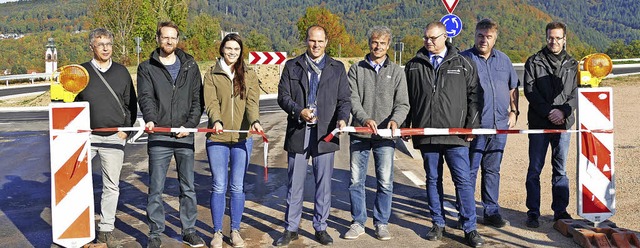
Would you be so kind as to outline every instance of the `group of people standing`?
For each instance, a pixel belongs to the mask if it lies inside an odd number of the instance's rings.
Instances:
[[[430,22],[424,30],[424,46],[403,68],[389,59],[387,52],[393,38],[390,28],[377,26],[368,31],[369,53],[346,72],[343,63],[326,55],[327,30],[317,24],[307,28],[305,40],[307,49],[305,53],[286,62],[278,86],[278,104],[287,114],[285,141],[288,175],[284,232],[275,242],[275,246],[285,246],[297,239],[303,208],[303,193],[309,158],[312,165],[315,182],[313,225],[316,240],[323,245],[331,245],[333,241],[326,228],[331,206],[331,185],[335,151],[340,149],[338,136],[326,143],[323,139],[335,128],[342,129],[348,125],[370,127],[372,134],[350,133],[350,180],[349,186],[352,224],[342,238],[353,240],[364,234],[367,220],[365,185],[369,155],[373,152],[376,182],[375,200],[372,207],[375,236],[380,240],[390,240],[392,236],[388,226],[392,208],[394,156],[397,139],[393,137],[403,127],[432,128],[477,128],[504,129],[513,128],[518,119],[518,79],[509,57],[494,47],[498,36],[498,23],[485,18],[476,24],[474,47],[461,52],[449,42],[445,26],[439,22]],[[75,100],[91,102],[91,128],[129,126],[134,122],[138,102],[148,129],[149,181],[147,216],[150,230],[147,247],[161,247],[160,235],[166,227],[162,195],[171,157],[175,158],[180,189],[179,208],[183,242],[192,247],[202,247],[206,242],[196,234],[197,205],[194,184],[194,134],[187,132],[169,133],[154,131],[155,127],[196,127],[204,110],[209,118],[206,148],[212,175],[210,203],[213,226],[212,247],[223,247],[223,217],[227,207],[226,196],[229,188],[230,242],[233,247],[246,246],[239,232],[245,199],[243,183],[253,145],[251,137],[244,133],[229,132],[225,130],[247,130],[263,132],[259,117],[259,85],[256,73],[244,63],[242,38],[236,34],[225,35],[219,49],[220,57],[203,77],[193,57],[178,48],[179,30],[173,22],[160,22],[156,33],[157,49],[137,69],[137,96],[131,78],[123,66],[111,61],[113,33],[101,28],[90,32],[90,47],[95,57],[83,65],[90,73],[90,85]],[[485,244],[476,227],[475,183],[480,170],[484,225],[500,228],[509,223],[500,214],[499,197],[500,166],[507,138],[505,134],[490,135],[436,135],[411,137],[414,148],[420,150],[424,163],[428,207],[433,227],[424,235],[427,240],[440,240],[445,230],[443,176],[443,166],[447,162],[455,187],[459,229],[463,229],[465,243],[476,248]],[[529,101],[528,122],[531,129],[570,129],[574,121],[577,61],[565,52],[566,26],[558,21],[545,26],[547,45],[527,60],[523,83],[525,96]],[[548,146],[552,148],[554,220],[572,218],[566,211],[569,198],[568,180],[565,169],[570,133],[529,134],[529,166],[526,182],[527,227],[536,228],[540,225],[540,176]],[[101,214],[97,241],[112,247],[120,246],[113,233],[119,191],[118,184],[123,161],[126,132],[98,133],[92,133],[92,156],[100,154],[103,176]],[[378,133],[381,128],[392,132]]]

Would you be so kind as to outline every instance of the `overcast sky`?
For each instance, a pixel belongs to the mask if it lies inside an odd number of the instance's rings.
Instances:
[[[0,0],[0,3],[12,2],[17,1],[19,0]]]

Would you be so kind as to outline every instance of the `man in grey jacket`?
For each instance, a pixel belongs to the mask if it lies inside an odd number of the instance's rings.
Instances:
[[[405,74],[402,68],[397,64],[390,62],[387,52],[392,38],[391,30],[387,27],[375,26],[368,31],[370,53],[366,55],[364,59],[351,66],[348,75],[349,84],[351,89],[352,115],[352,126],[360,126],[372,128],[373,134],[362,134],[352,133],[350,143],[350,165],[351,177],[349,189],[350,193],[352,224],[344,236],[345,239],[356,239],[365,232],[364,227],[367,218],[365,194],[365,183],[367,175],[367,168],[370,152],[373,150],[377,183],[377,187],[373,210],[373,218],[377,239],[386,240],[392,239],[387,227],[391,211],[393,187],[393,160],[395,148],[395,140],[392,136],[399,124],[403,123],[409,111],[409,104]],[[378,133],[378,128],[385,129],[391,129],[391,133],[386,134]]]

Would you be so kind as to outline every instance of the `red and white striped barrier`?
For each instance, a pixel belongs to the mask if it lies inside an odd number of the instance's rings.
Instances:
[[[95,236],[94,207],[90,152],[90,133],[74,131],[90,129],[89,103],[85,102],[75,102],[73,103],[53,103],[49,104],[50,134],[50,149],[51,171],[52,176],[51,187],[52,237],[54,243],[67,247],[80,247],[94,240]]]
[[[531,134],[554,133],[577,133],[581,132],[598,133],[613,133],[613,129],[586,130],[588,129],[575,130],[553,129],[531,129],[527,130],[511,129],[506,130],[494,129],[478,129],[456,128],[399,128],[391,135],[391,129],[378,129],[378,135],[385,137],[419,136],[448,135],[479,135],[502,134]],[[354,132],[357,133],[366,133],[370,134],[374,131],[368,127],[358,127],[348,126],[340,130],[337,128],[324,138],[324,141],[328,142],[335,137],[335,135],[341,132],[346,133]]]
[[[271,64],[271,65],[275,64],[279,65],[284,63],[285,62],[287,57],[287,53],[285,52],[250,52],[249,55],[249,60],[250,64]]]
[[[264,132],[259,132],[247,130],[223,130],[223,132],[229,132],[244,133],[260,135],[263,140],[263,152],[264,174],[264,180],[268,182],[268,166],[267,162],[268,150],[268,138]],[[178,128],[158,127],[154,127],[153,130],[154,132],[177,133],[181,132],[198,133],[203,133],[214,132],[214,129],[204,128]],[[128,131],[149,132],[150,130],[141,125],[140,127],[125,127],[103,128],[99,128],[91,130],[87,129],[83,130],[76,130],[79,132],[102,131],[103,132]],[[143,121],[139,123],[145,123]]]
[[[584,132],[577,136],[578,154],[577,210],[580,216],[595,223],[603,222],[615,214],[615,182],[613,133],[596,133]],[[599,88],[578,88],[578,108],[577,121],[579,128],[588,130],[601,129],[613,129],[613,105],[612,88],[606,87]]]

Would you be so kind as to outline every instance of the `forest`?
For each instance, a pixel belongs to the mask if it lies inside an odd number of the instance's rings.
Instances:
[[[440,0],[434,0],[252,0],[33,0],[0,4],[0,33],[26,34],[23,38],[0,40],[0,69],[10,69],[14,73],[30,70],[44,71],[43,59],[47,38],[54,38],[57,46],[59,64],[80,63],[91,58],[88,43],[88,31],[97,27],[108,27],[115,33],[114,60],[131,66],[145,59],[155,47],[155,24],[161,20],[173,19],[181,28],[181,47],[200,60],[211,60],[218,56],[217,52],[222,32],[239,32],[245,41],[246,51],[283,51],[292,56],[302,53],[304,48],[301,38],[305,25],[320,23],[329,27],[329,54],[338,57],[361,57],[368,51],[366,33],[369,28],[376,25],[386,25],[394,31],[393,42],[404,42],[403,62],[409,60],[422,45],[423,28],[428,22],[438,20],[448,12]],[[544,46],[544,27],[547,22],[558,20],[568,24],[567,40],[569,53],[578,58],[594,52],[604,52],[615,58],[627,58],[640,57],[640,1],[625,1],[624,5],[617,0],[495,0],[491,1],[461,0],[453,13],[463,19],[463,32],[451,40],[460,50],[472,47],[475,22],[484,18],[492,18],[500,24],[497,48],[509,55],[513,62],[521,62]],[[135,37],[142,37],[140,54],[136,53]],[[392,46],[389,52],[390,57],[395,53]]]

